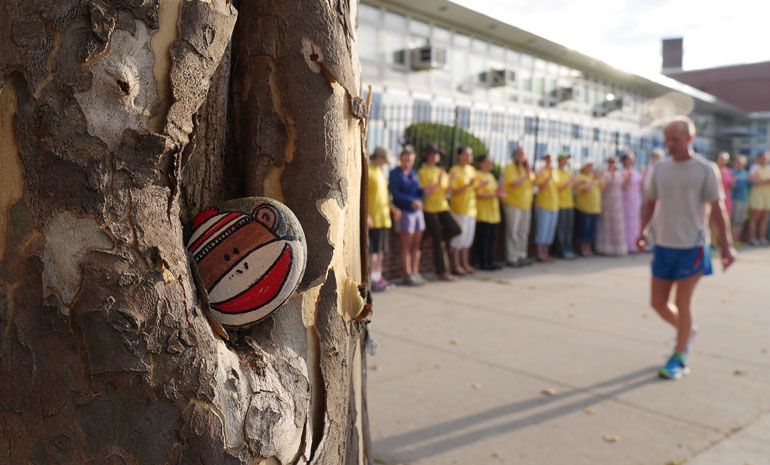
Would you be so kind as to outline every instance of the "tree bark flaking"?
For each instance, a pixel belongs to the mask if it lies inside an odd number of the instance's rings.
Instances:
[[[358,224],[359,184],[348,179],[350,159],[359,164],[360,137],[355,120],[360,117],[350,4],[312,3],[313,14],[297,14],[308,9],[307,2],[242,2],[239,13],[228,0],[182,0],[175,15],[177,37],[164,48],[150,41],[167,20],[157,0],[39,0],[0,5],[0,35],[7,45],[0,52],[0,71],[16,97],[12,126],[24,196],[2,206],[10,220],[0,261],[0,378],[12,381],[0,384],[0,463],[251,464],[270,457],[280,463],[350,464],[359,462],[360,419],[352,389],[366,321],[351,319],[358,301],[346,290],[362,281],[359,250],[344,250],[332,233]],[[185,253],[185,225],[202,208],[222,199],[275,191],[298,216],[308,238],[310,261],[301,289],[278,314],[253,328],[231,333],[229,343],[217,337],[204,316]],[[316,45],[324,74],[311,70],[301,52],[303,38]],[[165,76],[156,75],[161,60],[171,60]],[[313,399],[314,383],[323,395]],[[230,46],[237,66],[231,70]],[[171,99],[161,97],[167,84]],[[158,50],[168,50],[169,56],[156,56]]]

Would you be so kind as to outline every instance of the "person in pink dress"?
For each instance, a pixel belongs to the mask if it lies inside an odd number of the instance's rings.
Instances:
[[[622,256],[628,254],[628,247],[626,241],[623,202],[623,189],[624,175],[617,169],[618,161],[617,156],[611,156],[607,161],[607,168],[601,175],[602,203],[602,211],[598,223],[596,241],[596,252],[605,255]]]
[[[621,161],[623,168],[623,181],[622,186],[623,192],[622,196],[624,215],[625,236],[627,248],[630,253],[635,253],[639,251],[636,242],[641,230],[642,181],[642,176],[640,172],[634,168],[636,159],[633,151],[622,155]]]
[[[732,214],[732,200],[731,191],[733,186],[732,171],[728,166],[730,159],[729,153],[724,151],[717,154],[716,163],[719,169],[721,175],[723,187],[725,195],[725,203],[728,214]]]

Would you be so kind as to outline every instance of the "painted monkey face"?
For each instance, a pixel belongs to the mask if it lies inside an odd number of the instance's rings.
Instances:
[[[239,326],[252,323],[266,316],[286,301],[295,290],[304,270],[305,253],[304,242],[289,234],[278,236],[277,231],[282,227],[282,212],[269,202],[257,202],[248,214],[238,211],[221,211],[215,207],[205,210],[196,217],[193,223],[194,231],[188,243],[188,250],[192,253],[202,280],[208,291],[212,313],[221,324],[228,326]]]

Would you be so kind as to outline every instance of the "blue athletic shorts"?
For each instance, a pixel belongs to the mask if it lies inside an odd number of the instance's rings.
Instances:
[[[712,274],[711,255],[710,245],[699,246],[694,248],[684,249],[678,249],[668,248],[656,245],[654,248],[654,257],[652,263],[652,273],[654,277],[665,280],[671,281],[675,281],[684,279],[702,272],[704,276]]]

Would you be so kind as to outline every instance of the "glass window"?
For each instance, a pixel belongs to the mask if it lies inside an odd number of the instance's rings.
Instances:
[[[453,43],[456,48],[464,48],[466,49],[470,47],[470,37],[467,36],[459,33],[455,33],[454,36]]]
[[[500,60],[504,60],[505,56],[505,49],[502,47],[498,45],[492,44],[489,45],[489,50],[488,52],[490,57],[496,58]]]
[[[758,121],[754,123],[754,129],[760,134],[764,137],[767,137],[768,133],[768,125],[767,121]]]
[[[525,134],[534,134],[534,119],[531,117],[525,117],[524,120],[524,126]]]
[[[452,75],[457,89],[464,92],[469,92],[470,90],[469,86],[468,65],[468,52],[464,49],[455,49],[451,55],[452,61]]]
[[[379,60],[379,33],[378,28],[375,24],[363,22],[359,24],[358,33],[358,39],[359,55],[360,59]]]
[[[447,29],[434,25],[432,31],[432,39],[434,43],[447,45],[451,44],[451,32]]]
[[[577,124],[572,124],[571,129],[572,133],[572,137],[575,139],[579,139],[580,137],[580,126]]]
[[[431,102],[424,100],[415,99],[413,103],[413,122],[431,121]]]
[[[358,6],[358,15],[359,23],[366,21],[370,22],[379,23],[380,19],[380,9],[377,7],[362,3]]]
[[[513,50],[509,49],[505,51],[505,57],[506,61],[509,65],[513,65],[516,68],[519,63],[519,53]]]
[[[415,19],[410,19],[409,24],[409,31],[413,34],[422,37],[426,37],[426,38],[430,36],[430,28],[429,24]]]
[[[408,62],[408,53],[405,40],[406,38],[402,31],[397,31],[389,29],[384,30],[384,43],[387,62],[395,65],[406,66]]]
[[[476,38],[474,38],[472,44],[472,50],[477,53],[482,53],[482,54],[487,52],[487,42],[484,41]]]
[[[407,29],[407,20],[406,16],[399,14],[391,12],[385,12],[385,28],[392,30],[396,30],[400,32],[403,36]]]
[[[458,106],[456,115],[458,127],[465,129],[470,129],[470,110],[468,107]]]

